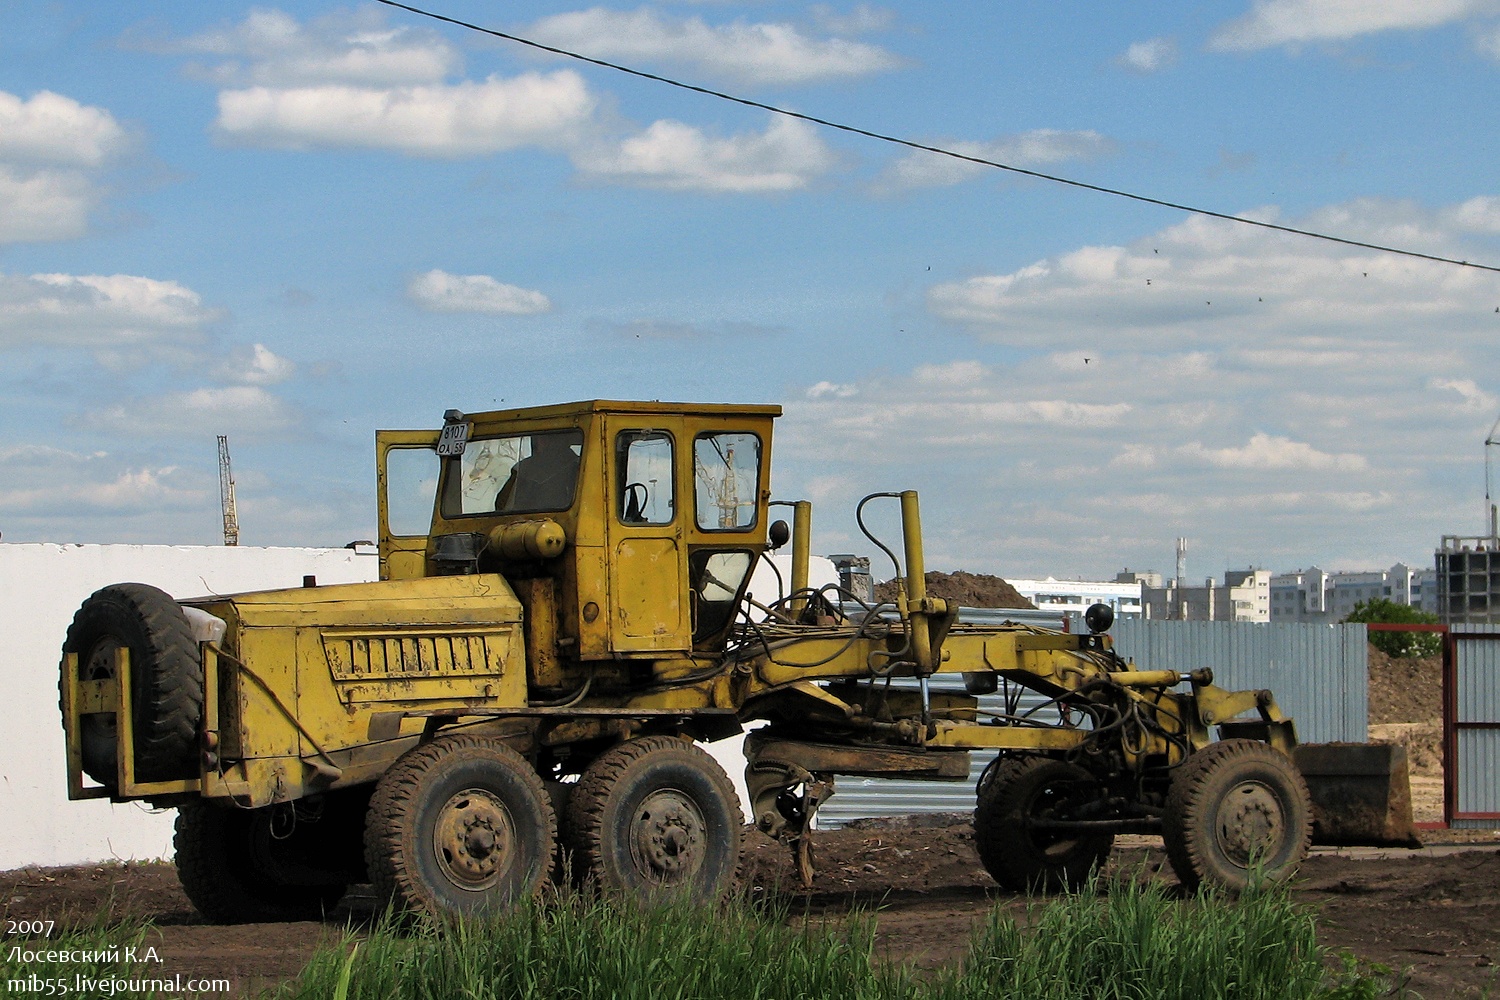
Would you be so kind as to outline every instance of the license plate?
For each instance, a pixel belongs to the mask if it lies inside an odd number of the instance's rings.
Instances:
[[[439,456],[461,456],[464,452],[470,428],[470,424],[463,422],[447,424],[443,427],[436,451]]]

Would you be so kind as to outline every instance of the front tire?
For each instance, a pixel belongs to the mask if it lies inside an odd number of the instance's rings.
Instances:
[[[1077,766],[1047,757],[998,757],[981,777],[974,819],[976,847],[985,868],[1001,887],[1018,892],[1077,890],[1087,882],[1091,873],[1106,862],[1113,845],[1114,834],[1106,832],[1051,831],[1033,828],[1033,821],[1067,817],[1066,812],[1083,798],[1092,797],[1097,784],[1088,772]]]
[[[602,755],[584,772],[570,796],[568,827],[576,875],[608,892],[662,894],[703,903],[721,898],[733,888],[738,870],[742,813],[732,783],[714,759],[701,748],[671,736],[653,736],[622,743]]]
[[[1306,783],[1289,758],[1269,746],[1251,739],[1223,740],[1193,754],[1173,772],[1163,823],[1163,839],[1170,862],[1181,883],[1191,891],[1206,883],[1235,892],[1245,889],[1256,871],[1263,878],[1278,882],[1290,877],[1307,854],[1311,842],[1312,810]]]
[[[406,753],[382,776],[372,797],[366,827],[366,860],[372,881],[383,902],[402,910],[438,916],[466,915],[503,909],[538,893],[552,865],[557,826],[550,798],[539,776],[519,754],[497,740],[471,734],[442,737]]]

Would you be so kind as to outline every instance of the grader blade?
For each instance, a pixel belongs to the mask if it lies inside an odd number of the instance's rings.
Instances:
[[[1409,772],[1405,748],[1393,745],[1350,743],[1304,744],[1293,748],[1293,759],[1308,785],[1314,812],[1314,844],[1334,846],[1381,846],[1420,847],[1413,820]]]

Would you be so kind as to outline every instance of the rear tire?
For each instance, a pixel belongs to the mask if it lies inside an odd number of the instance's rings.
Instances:
[[[1261,742],[1245,739],[1223,740],[1191,755],[1173,773],[1163,823],[1163,841],[1171,864],[1181,883],[1191,891],[1206,883],[1235,892],[1245,889],[1257,868],[1261,877],[1276,882],[1290,877],[1309,850],[1312,830],[1312,808],[1305,781],[1287,756]]]
[[[212,924],[230,924],[319,920],[336,906],[348,887],[342,874],[309,866],[309,852],[318,849],[317,833],[295,825],[281,837],[273,827],[273,809],[290,807],[271,807],[249,810],[198,802],[180,806],[174,836],[177,871],[183,890],[202,916]]]
[[[998,757],[981,777],[974,819],[976,847],[985,868],[1001,887],[1019,892],[1076,890],[1086,884],[1091,873],[1105,863],[1113,846],[1114,834],[1106,832],[1051,831],[1031,828],[1031,820],[1053,818],[1058,808],[1072,803],[1080,787],[1094,785],[1092,775],[1076,765],[1044,757]]]
[[[405,754],[381,778],[371,799],[364,840],[368,870],[380,899],[397,909],[436,916],[463,915],[504,909],[538,893],[552,866],[557,824],[549,796],[539,776],[524,758],[498,740],[472,735],[456,735],[436,739]]]
[[[197,735],[203,707],[203,671],[197,644],[182,608],[165,592],[146,584],[126,583],[101,588],[83,602],[67,632],[62,653],[77,653],[79,679],[92,680],[115,676],[115,651],[124,646],[130,649],[132,716],[136,781],[149,782],[185,778],[197,775]],[[113,790],[118,782],[118,753],[115,717],[104,714],[82,716],[79,733],[85,774]]]
[[[733,785],[713,757],[695,745],[670,736],[652,736],[625,742],[604,753],[586,769],[571,793],[567,826],[575,877],[610,893],[667,895],[704,903],[722,898],[734,887],[738,872],[742,815]]]

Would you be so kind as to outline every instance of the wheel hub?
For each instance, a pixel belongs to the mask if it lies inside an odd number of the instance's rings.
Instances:
[[[467,789],[452,796],[439,812],[434,832],[434,848],[438,863],[451,882],[464,889],[483,890],[495,884],[509,867],[514,850],[514,832],[510,812],[498,797],[483,789]]]
[[[116,653],[124,645],[113,636],[106,636],[93,645],[80,671],[80,680],[101,680],[114,677],[116,666]]]
[[[1264,859],[1282,843],[1286,834],[1286,823],[1282,803],[1271,788],[1260,781],[1243,781],[1231,789],[1221,802],[1217,810],[1215,828],[1219,845],[1225,856],[1242,867],[1249,867],[1253,860]]]
[[[703,863],[707,829],[701,812],[691,797],[675,789],[664,789],[653,793],[642,802],[635,812],[631,841],[632,854],[639,870],[656,882],[670,884],[689,878]]]

